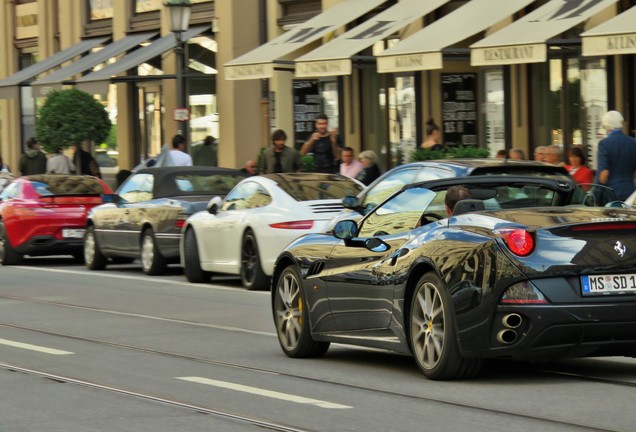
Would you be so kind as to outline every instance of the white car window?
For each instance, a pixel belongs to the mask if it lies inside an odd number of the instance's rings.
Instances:
[[[118,191],[118,195],[128,203],[148,201],[153,198],[152,190],[153,191],[154,176],[152,174],[144,173],[135,174],[125,181]]]
[[[251,209],[265,206],[271,204],[272,198],[264,187],[255,182],[244,182],[232,190],[225,199],[222,206],[222,210],[238,210]]]

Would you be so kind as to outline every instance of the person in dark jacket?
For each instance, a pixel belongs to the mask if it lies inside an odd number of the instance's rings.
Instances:
[[[287,135],[283,130],[279,129],[272,133],[272,145],[264,150],[260,162],[259,173],[264,174],[290,172],[299,172],[301,168],[301,162],[300,155],[298,151],[286,145]]]
[[[218,146],[217,140],[212,136],[207,136],[204,140],[202,145],[198,146],[193,152],[192,158],[193,160],[193,165],[198,166],[218,166],[217,152]]]
[[[75,152],[73,157],[73,161],[76,168],[76,173],[78,174],[91,175],[95,177],[101,178],[101,173],[98,165],[96,161],[93,156],[82,148],[81,144],[75,144]]]
[[[377,164],[377,156],[375,152],[371,150],[365,150],[359,154],[359,159],[364,167],[361,171],[356,178],[359,181],[368,186],[370,184],[381,175],[379,167]]]
[[[22,154],[19,163],[19,168],[21,175],[30,175],[46,173],[47,167],[47,156],[41,151],[39,142],[32,136],[27,142],[27,151]]]
[[[602,124],[607,132],[607,137],[601,140],[598,145],[597,162],[597,182],[613,189],[619,200],[625,200],[635,190],[634,177],[636,174],[636,140],[625,134],[622,130],[624,119],[622,115],[617,111],[609,111],[602,118]]]

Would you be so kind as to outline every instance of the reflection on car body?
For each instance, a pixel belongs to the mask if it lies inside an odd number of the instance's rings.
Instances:
[[[203,210],[212,196],[224,196],[246,175],[238,170],[212,167],[156,167],[141,169],[132,174],[121,186],[114,195],[105,196],[108,203],[93,209],[88,217],[85,250],[86,265],[91,270],[105,269],[109,259],[115,262],[130,262],[136,258],[140,258],[143,271],[148,274],[160,274],[164,272],[167,264],[179,261],[179,244],[181,229],[187,217],[197,211]]]
[[[312,357],[324,355],[331,341],[387,349],[412,355],[421,371],[431,379],[468,378],[478,373],[483,358],[542,360],[565,357],[636,355],[636,254],[620,252],[636,249],[636,211],[620,207],[591,207],[583,205],[589,192],[576,187],[575,182],[532,176],[473,176],[407,185],[357,223],[348,219],[337,223],[332,235],[325,233],[308,235],[290,244],[278,257],[272,279],[272,310],[281,349],[291,357]],[[441,207],[446,190],[457,183],[469,188],[473,197],[483,201],[483,211],[446,216]],[[422,214],[437,215],[422,224]],[[523,200],[524,209],[515,207],[514,200]]]
[[[249,177],[237,185],[223,200],[218,197],[213,198],[208,205],[208,212],[199,212],[186,220],[181,246],[181,260],[188,280],[192,282],[205,282],[214,273],[241,275],[242,285],[249,289],[263,289],[269,287],[269,280],[276,257],[288,243],[300,236],[310,233],[322,231],[332,216],[342,210],[341,200],[345,196],[358,193],[363,187],[359,182],[340,175],[305,173],[283,173]]]
[[[19,177],[8,184],[0,195],[0,262],[5,265],[16,264],[22,260],[23,255],[38,256],[60,254],[70,254],[80,260],[83,256],[83,240],[87,214],[90,209],[103,203],[101,195],[112,192],[102,180],[91,176],[54,174],[43,174]]]

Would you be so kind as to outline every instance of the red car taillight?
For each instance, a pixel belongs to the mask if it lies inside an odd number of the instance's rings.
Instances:
[[[534,238],[532,236],[529,232],[523,229],[507,228],[494,230],[494,233],[503,239],[510,251],[514,254],[520,256],[528,256],[533,251],[535,244]]]
[[[175,222],[175,227],[179,229],[183,228],[183,227],[185,224],[185,219],[176,219]]]
[[[305,220],[303,221],[293,221],[285,222],[270,224],[269,227],[277,229],[311,229],[314,224],[314,220]]]

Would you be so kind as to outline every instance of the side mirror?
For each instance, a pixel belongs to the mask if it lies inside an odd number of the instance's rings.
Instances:
[[[357,223],[351,220],[343,220],[336,223],[335,227],[333,229],[333,233],[334,237],[345,240],[349,240],[355,237],[358,234]]]
[[[220,208],[223,201],[221,197],[219,196],[215,196],[208,202],[207,209],[209,213],[213,215],[217,214],[217,213]]]
[[[368,239],[365,242],[365,247],[369,250],[373,252],[378,252],[376,253],[384,252],[390,249],[390,247],[387,243],[382,240],[378,238],[373,237]]]

